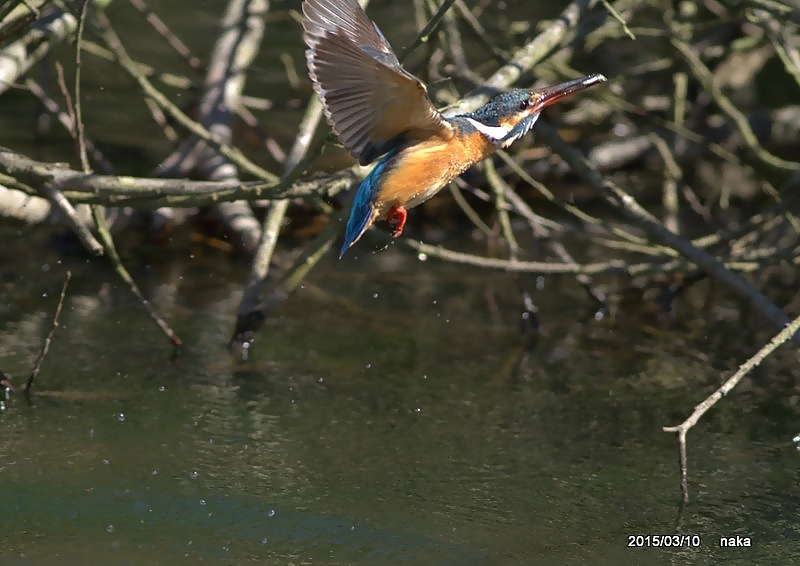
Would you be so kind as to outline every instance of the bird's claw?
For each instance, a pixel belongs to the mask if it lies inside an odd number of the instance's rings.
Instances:
[[[402,234],[407,218],[407,212],[405,208],[401,206],[393,206],[388,213],[386,219],[390,224],[396,223],[393,227],[391,235],[393,238],[397,238]]]

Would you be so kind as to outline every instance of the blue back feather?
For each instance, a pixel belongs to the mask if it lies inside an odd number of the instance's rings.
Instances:
[[[385,171],[388,161],[397,154],[399,148],[395,148],[384,156],[380,160],[372,170],[362,182],[358,189],[353,201],[345,233],[345,240],[340,252],[340,259],[354,242],[360,238],[364,231],[368,228],[372,214],[374,202],[380,187],[380,179]]]

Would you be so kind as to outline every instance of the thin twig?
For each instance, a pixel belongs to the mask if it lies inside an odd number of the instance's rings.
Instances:
[[[489,36],[483,26],[462,0],[455,0],[455,6],[461,16],[473,32],[487,48],[497,61],[502,65],[508,64],[507,56],[496,44]]]
[[[623,17],[618,13],[608,0],[600,0],[604,6],[616,21],[619,22],[625,34],[632,40],[636,40],[636,37],[629,27],[627,23]]]
[[[479,215],[469,203],[465,199],[458,185],[462,184],[466,184],[462,179],[458,178],[448,186],[452,196],[457,205],[477,229],[481,232],[489,239],[496,237],[490,227],[483,222]]]
[[[251,269],[237,312],[237,334],[241,334],[243,327],[252,314],[260,309],[261,295],[268,278],[270,265],[282,224],[290,202],[288,198],[272,203],[263,224],[261,240],[252,262]],[[324,143],[324,138],[320,138],[314,145],[314,135],[323,117],[323,108],[318,98],[314,96],[309,103],[299,128],[299,132],[291,149],[284,163],[284,174],[289,175],[307,157],[316,156]]]
[[[778,169],[795,171],[800,170],[800,163],[779,158],[762,147],[756,135],[752,129],[746,117],[721,90],[714,80],[714,76],[689,44],[677,38],[672,38],[671,43],[683,57],[689,65],[694,75],[701,83],[703,87],[719,106],[722,111],[732,120],[741,134],[744,141],[761,161]]]
[[[502,179],[497,172],[491,159],[487,159],[484,163],[487,181],[494,192],[495,200],[495,209],[504,239],[509,250],[509,258],[514,261],[519,255],[520,249],[512,230],[510,218],[505,206],[507,184]]]
[[[111,261],[118,275],[126,283],[148,313],[172,342],[175,347],[179,347],[183,344],[180,339],[146,299],[129,273],[122,263],[116,249],[105,218],[105,208],[100,205],[92,205],[92,216],[105,253]],[[84,174],[91,174],[83,137],[81,102],[79,95],[80,91],[81,71],[80,63],[81,43],[88,0],[83,0],[76,40],[76,53],[75,96],[74,108],[63,78],[63,73],[59,78],[67,102],[69,114],[74,117],[73,122],[75,126],[72,130],[75,138]]]
[[[512,170],[516,174],[524,181],[534,188],[545,198],[552,203],[562,208],[580,220],[588,224],[598,227],[609,234],[613,234],[631,243],[643,245],[647,243],[646,239],[636,236],[628,231],[597,218],[590,215],[577,206],[564,200],[559,199],[542,183],[538,181],[531,176],[504,151],[498,151],[497,154]],[[663,249],[653,248],[652,252],[663,252]]]
[[[200,70],[202,67],[202,63],[180,39],[176,34],[172,32],[164,22],[157,14],[150,10],[143,0],[129,0],[134,7],[141,13],[152,26],[194,70]]]
[[[229,348],[243,347],[243,357],[247,357],[247,350],[254,337],[256,332],[276,307],[282,304],[331,247],[345,224],[345,215],[331,215],[329,223],[303,251],[281,278],[256,308],[239,315],[231,338],[229,342]]]
[[[522,215],[528,222],[535,235],[547,238],[546,244],[559,258],[563,263],[571,265],[577,265],[577,263],[561,242],[552,237],[550,229],[544,226],[540,219],[523,199],[510,187],[506,186],[505,195],[513,205],[516,212]],[[607,306],[607,297],[594,283],[592,278],[586,273],[576,273],[575,278],[591,298],[596,302],[599,309],[605,310]]]
[[[67,113],[62,111],[58,105],[44,90],[37,82],[30,78],[25,81],[25,85],[39,100],[49,112],[56,116],[59,121],[71,136],[74,136],[74,123],[71,117]],[[84,137],[84,141],[87,151],[95,162],[109,175],[115,175],[114,167],[101,151],[87,138]]]
[[[97,13],[96,17],[101,34],[118,62],[123,68],[137,83],[147,96],[151,98],[168,114],[191,133],[207,143],[243,171],[268,182],[277,183],[278,177],[257,165],[243,155],[239,149],[226,144],[219,143],[211,132],[189,117],[175,105],[148,80],[139,67],[129,56],[107,17],[102,13]]]
[[[547,57],[552,51],[559,44],[567,37],[568,33],[576,28],[582,16],[594,2],[594,0],[573,0],[547,28],[515,52],[508,63],[499,69],[486,81],[485,85],[468,94],[457,104],[447,110],[446,115],[453,115],[472,111],[485,104],[490,96],[508,88],[518,80],[521,76]]]
[[[781,60],[786,70],[793,78],[798,85],[800,85],[800,55],[794,43],[787,38],[785,29],[777,19],[765,10],[753,10],[752,17],[767,33],[777,54]]]
[[[52,183],[43,183],[40,188],[41,191],[51,204],[63,214],[68,224],[84,246],[92,255],[99,256],[103,256],[103,247],[92,234],[80,217],[66,196]]]
[[[686,446],[686,433],[698,422],[701,417],[723,397],[729,393],[741,380],[745,376],[756,367],[774,351],[783,344],[791,340],[793,336],[800,332],[800,317],[797,317],[775,336],[753,356],[740,366],[736,373],[726,380],[724,384],[697,406],[689,417],[679,425],[670,427],[663,427],[664,432],[674,432],[678,434],[679,444],[679,458],[681,478],[681,489],[684,503],[689,501]]]
[[[422,43],[427,43],[449,9],[454,4],[455,0],[444,0],[438,10],[431,18],[423,29],[418,34],[410,44],[400,50],[398,54],[398,60],[402,63],[411,52]]]
[[[80,44],[82,40],[89,0],[82,0],[79,13],[78,26],[76,34],[75,77],[74,93],[75,101],[73,126],[74,124],[75,134],[74,138],[77,145],[78,154],[82,168],[85,173],[91,173],[87,155],[82,114],[81,87],[81,53]]]
[[[48,352],[53,335],[56,329],[59,325],[58,321],[62,308],[67,288],[71,278],[71,272],[67,271],[66,277],[64,282],[56,309],[54,313],[51,328],[44,342],[35,362],[31,373],[27,381],[24,392],[29,394],[34,381],[38,375],[43,361]]]
[[[93,216],[99,236],[103,243],[105,252],[114,266],[116,272],[120,277],[130,288],[133,293],[138,299],[148,314],[156,323],[170,340],[175,348],[180,348],[184,345],[181,340],[168,324],[158,313],[152,305],[145,297],[121,261],[106,223],[103,207],[96,205],[92,207]]]
[[[588,182],[590,186],[612,206],[644,229],[662,244],[670,247],[694,263],[708,274],[722,283],[737,295],[745,299],[766,319],[775,326],[782,327],[788,324],[789,320],[785,313],[740,275],[728,269],[715,257],[706,251],[695,246],[689,240],[667,230],[652,214],[647,211],[630,195],[591,167],[581,154],[564,141],[555,129],[541,118],[537,126],[538,134],[558,153],[568,162],[575,172]],[[800,345],[800,333],[792,339]]]

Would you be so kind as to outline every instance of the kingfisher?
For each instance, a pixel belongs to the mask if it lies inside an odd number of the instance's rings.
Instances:
[[[499,149],[506,148],[529,132],[545,107],[607,80],[602,74],[594,74],[548,87],[535,89],[512,89],[495,95],[481,109],[448,118],[436,109],[423,83],[403,68],[387,40],[356,0],[305,0],[302,7],[307,67],[315,91],[321,101],[326,119],[342,144],[362,166],[378,161],[357,189],[352,205],[339,258],[357,242],[376,220],[385,219],[393,227],[392,236],[396,238],[402,233],[407,217],[407,210],[429,199],[470,167]]]

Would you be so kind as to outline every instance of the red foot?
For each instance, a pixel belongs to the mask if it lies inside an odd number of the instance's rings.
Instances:
[[[407,210],[402,206],[393,206],[389,211],[386,217],[387,222],[391,224],[396,221],[396,224],[393,228],[392,237],[397,238],[402,234],[407,218]]]

